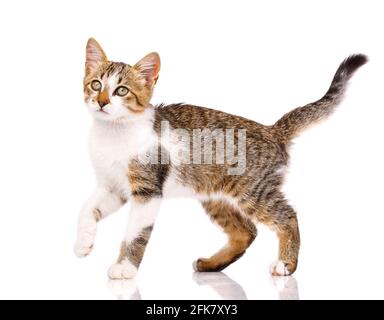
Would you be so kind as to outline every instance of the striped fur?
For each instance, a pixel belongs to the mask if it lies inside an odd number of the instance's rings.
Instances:
[[[99,185],[95,193],[86,204],[80,216],[79,236],[75,249],[79,256],[86,256],[91,250],[96,230],[96,222],[118,209],[128,200],[132,202],[130,220],[117,263],[111,267],[109,274],[112,279],[134,277],[141,262],[154,225],[160,199],[166,196],[171,196],[176,189],[181,190],[183,194],[196,197],[212,220],[221,227],[228,237],[228,242],[220,251],[208,258],[200,258],[193,265],[197,271],[220,271],[241,257],[257,235],[256,223],[263,223],[276,232],[279,239],[279,249],[278,260],[271,267],[272,275],[290,275],[297,269],[300,244],[299,228],[296,213],[289,204],[281,190],[285,172],[289,159],[289,146],[292,139],[308,126],[328,117],[342,100],[349,80],[355,71],[368,60],[364,55],[352,55],[340,65],[326,94],[318,101],[295,109],[285,115],[272,126],[266,126],[244,118],[204,107],[182,104],[152,106],[149,102],[159,74],[160,60],[156,53],[149,54],[133,66],[109,61],[101,47],[95,40],[90,39],[87,46],[87,57],[84,90],[85,100],[95,120],[91,138],[91,154]],[[164,122],[168,123],[173,133],[182,128],[190,136],[198,129],[221,130],[246,130],[246,136],[244,169],[242,175],[229,175],[227,170],[233,168],[233,163],[214,163],[193,162],[192,152],[188,155],[190,163],[177,162],[173,156],[171,148],[173,142],[162,138],[162,126]],[[158,155],[165,156],[170,162],[161,161],[149,164],[139,161],[141,154],[150,150],[159,150]],[[122,85],[130,89],[127,96],[117,98],[114,94],[117,87]],[[234,153],[238,155],[240,148],[240,136],[234,135]],[[90,85],[95,79],[102,84],[101,92],[95,92]],[[212,158],[216,160],[217,150],[213,150]]]
[[[330,87],[324,96],[319,100],[302,107],[297,108],[283,116],[273,127],[276,131],[282,141],[287,142],[291,140],[307,127],[315,123],[325,119],[332,114],[337,106],[342,100],[349,80],[357,69],[367,62],[367,57],[364,55],[351,55],[342,62],[337,71],[334,77]]]

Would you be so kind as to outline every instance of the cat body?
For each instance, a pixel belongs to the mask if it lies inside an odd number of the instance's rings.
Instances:
[[[151,106],[150,99],[160,71],[160,60],[156,53],[149,54],[133,66],[109,61],[98,43],[91,38],[87,45],[87,58],[84,82],[85,101],[94,119],[90,137],[90,153],[99,186],[81,210],[75,251],[78,256],[87,256],[92,249],[98,221],[116,211],[127,202],[131,202],[128,225],[117,262],[109,268],[109,278],[121,279],[134,277],[142,260],[145,248],[149,240],[162,199],[170,197],[185,196],[196,198],[213,221],[221,227],[228,237],[228,243],[218,252],[209,258],[200,258],[193,264],[195,271],[220,271],[243,255],[257,235],[256,223],[264,223],[277,233],[279,240],[279,253],[277,261],[272,264],[270,272],[274,275],[290,275],[296,270],[300,244],[300,238],[296,213],[288,203],[281,191],[285,171],[289,158],[288,150],[290,142],[303,128],[330,115],[341,100],[348,81],[355,70],[367,61],[364,55],[355,55],[348,58],[341,64],[326,95],[316,102],[293,110],[285,115],[272,126],[266,126],[244,118],[211,109],[184,104]]]

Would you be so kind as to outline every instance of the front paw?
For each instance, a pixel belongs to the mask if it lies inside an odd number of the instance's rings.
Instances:
[[[74,251],[77,257],[82,258],[80,257],[85,257],[90,254],[92,250],[94,242],[94,237],[96,237],[92,234],[85,233],[81,235],[79,235],[74,247]]]
[[[137,273],[137,268],[128,261],[126,260],[121,261],[123,262],[117,263],[115,264],[110,267],[108,273],[109,278],[115,280],[130,279],[135,277]]]
[[[93,247],[96,235],[97,229],[97,224],[96,220],[92,217],[81,217],[78,228],[78,234],[74,249],[76,256],[80,257],[84,257],[90,254]]]

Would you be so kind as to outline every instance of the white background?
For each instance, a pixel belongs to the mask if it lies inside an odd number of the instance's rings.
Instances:
[[[0,298],[87,298],[104,299],[127,298],[135,289],[134,282],[108,283],[106,271],[117,257],[127,218],[127,207],[101,223],[94,250],[89,258],[78,260],[73,253],[78,211],[92,190],[95,182],[87,151],[87,134],[92,120],[82,102],[82,83],[85,43],[91,35],[100,42],[111,59],[132,64],[151,51],[158,51],[162,59],[162,69],[153,102],[186,102],[210,107],[244,116],[269,125],[292,108],[319,99],[327,89],[338,65],[348,54],[361,52],[368,54],[371,61],[354,76],[345,100],[331,119],[305,132],[291,149],[291,165],[285,188],[286,195],[297,210],[301,229],[302,246],[298,271],[287,282],[270,279],[267,267],[277,256],[277,239],[268,229],[260,227],[258,237],[244,257],[220,274],[193,276],[191,262],[201,256],[208,256],[225,243],[225,238],[204,214],[198,203],[187,199],[170,200],[164,203],[141,268],[134,297],[174,299],[243,298],[255,299],[302,298],[383,298],[384,233],[383,188],[383,103],[382,94],[384,63],[383,37],[384,23],[380,1],[95,1],[1,1],[0,38],[0,151]]]

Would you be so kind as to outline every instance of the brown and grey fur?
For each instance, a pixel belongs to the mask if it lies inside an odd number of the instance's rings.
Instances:
[[[134,266],[138,268],[143,258],[144,252],[149,240],[151,234],[154,226],[150,226],[143,229],[137,238],[135,238],[132,242],[128,244],[123,241],[121,245],[120,254],[118,259],[118,263],[120,263],[126,259],[128,259]]]
[[[228,164],[157,164],[145,165],[134,159],[128,166],[127,177],[132,188],[131,197],[133,201],[144,203],[163,196],[163,187],[171,174],[180,184],[193,190],[196,194],[207,195],[207,200],[202,201],[202,206],[213,221],[221,227],[228,236],[228,243],[220,251],[208,258],[196,260],[195,267],[196,271],[217,271],[223,269],[241,257],[257,235],[255,222],[262,223],[276,231],[279,239],[279,248],[278,259],[283,262],[288,274],[292,274],[297,267],[300,244],[299,230],[296,212],[289,204],[281,190],[284,177],[284,169],[289,163],[289,146],[292,139],[305,128],[328,117],[340,102],[345,92],[348,81],[356,70],[368,60],[364,55],[352,55],[343,61],[336,73],[328,91],[321,99],[287,113],[272,126],[264,125],[238,116],[207,108],[185,104],[161,105],[154,107],[149,104],[156,78],[149,86],[143,84],[135,66],[107,61],[95,72],[105,78],[117,72],[120,82],[128,85],[131,91],[127,98],[127,107],[137,114],[148,108],[154,108],[155,114],[153,124],[154,131],[160,135],[161,121],[168,121],[174,129],[181,128],[191,132],[195,129],[207,128],[211,130],[218,129],[246,129],[246,167],[243,175],[227,175]],[[132,242],[122,244],[119,262],[127,259],[136,266],[140,264],[153,227],[149,226]],[[222,193],[237,202],[236,207],[220,199],[209,199],[210,194]],[[86,75],[84,82],[85,97],[89,95],[89,83],[94,76],[94,72]],[[276,270],[272,270],[272,274],[279,274]],[[95,99],[104,98],[100,96]]]

